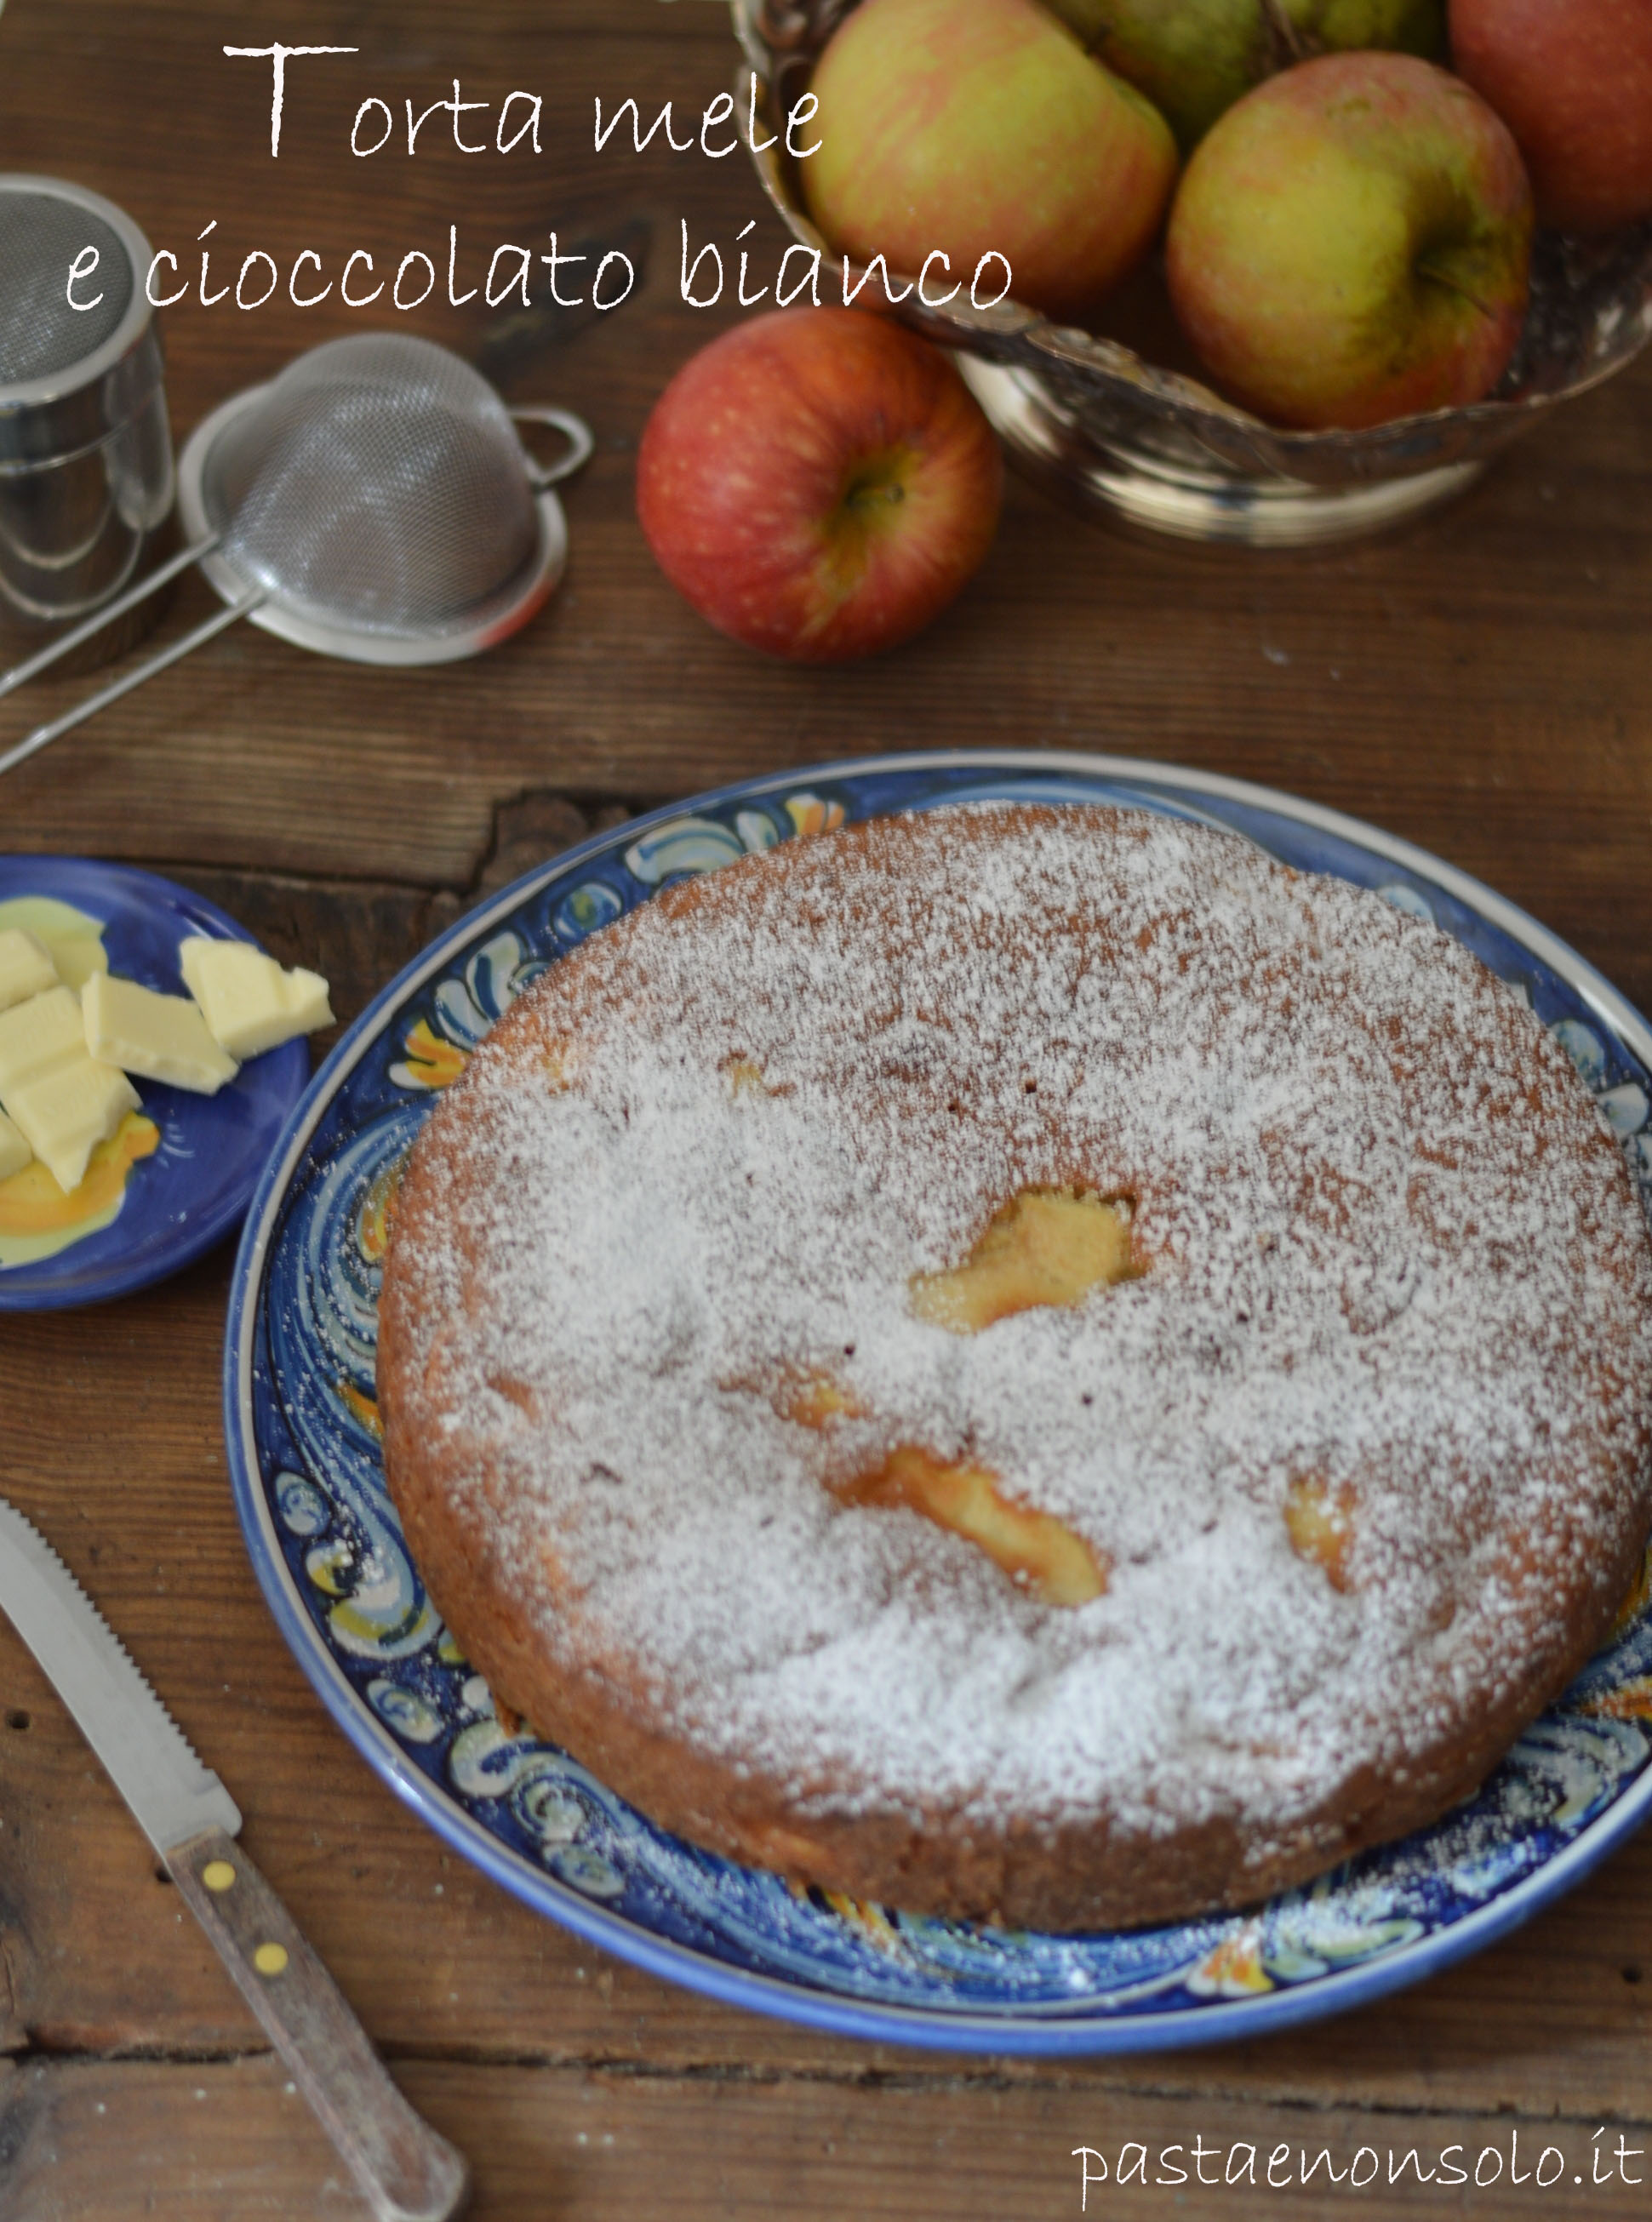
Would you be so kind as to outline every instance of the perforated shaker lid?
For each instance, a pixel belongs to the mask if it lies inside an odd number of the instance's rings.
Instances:
[[[102,348],[123,318],[134,290],[134,276],[125,248],[114,229],[98,216],[58,195],[27,189],[0,193],[0,385],[29,382],[71,370]],[[78,291],[94,305],[80,311],[70,305],[68,275],[89,247],[99,258]]]
[[[80,452],[129,422],[161,385],[161,362],[145,286],[151,256],[148,242],[129,216],[100,197],[66,181],[32,175],[0,174],[0,471],[34,467]],[[83,309],[71,305],[70,279],[78,259],[82,264],[73,298],[95,304]]]

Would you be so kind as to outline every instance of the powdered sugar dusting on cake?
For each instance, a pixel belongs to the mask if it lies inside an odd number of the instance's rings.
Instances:
[[[638,1676],[676,1735],[788,1783],[799,1811],[924,1811],[1052,1826],[1090,1812],[1140,1836],[1211,1819],[1241,1822],[1261,1859],[1341,1781],[1405,1775],[1506,1671],[1567,1658],[1572,1616],[1604,1577],[1601,1539],[1645,1512],[1652,1278],[1637,1203],[1599,1116],[1538,1022],[1447,936],[1341,882],[1295,876],[1231,836],[1131,813],[978,805],[821,837],[658,898],[556,967],[482,1049],[426,1133],[456,1196],[451,1238],[396,1257],[416,1346],[402,1424],[437,1436],[488,1556],[537,1610],[546,1646]],[[962,1336],[914,1315],[911,1277],[956,1265],[1008,1196],[1065,1184],[1129,1201],[1140,1277]],[[1041,1604],[973,1545],[910,1510],[845,1503],[833,1488],[903,1445],[989,1469],[1008,1497],[1066,1522],[1108,1567],[1106,1594],[1077,1609]],[[1285,1510],[1304,1484],[1353,1510],[1347,1587],[1292,1547]],[[798,1383],[826,1379],[848,1409],[813,1428],[792,1416]]]

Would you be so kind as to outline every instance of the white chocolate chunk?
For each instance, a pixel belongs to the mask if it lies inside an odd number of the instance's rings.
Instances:
[[[12,1093],[35,1076],[76,1056],[87,1056],[79,998],[60,984],[0,1014],[0,1100],[9,1111]]]
[[[7,1179],[33,1161],[33,1152],[26,1138],[3,1112],[0,1112],[0,1182]]]
[[[91,1058],[87,1047],[79,998],[60,984],[0,1014],[0,1106],[66,1194],[80,1184],[92,1149],[115,1132],[126,1112],[138,1108],[141,1101],[122,1071]]]
[[[0,931],[0,1013],[56,986],[60,978],[51,952],[36,936],[19,927]]]
[[[94,973],[108,974],[109,967],[108,955],[99,937],[91,933],[42,936],[63,984],[78,993]]]
[[[250,944],[192,937],[180,945],[179,961],[184,980],[199,1006],[211,1035],[231,1056],[247,1059],[292,1039],[332,1023],[327,982],[318,975],[301,969],[287,970]]]
[[[93,1058],[131,1073],[205,1095],[214,1095],[239,1070],[236,1061],[212,1039],[198,1006],[188,998],[160,995],[129,981],[95,972],[84,986],[81,997],[86,1047]]]
[[[81,1041],[78,1055],[38,1072],[7,1095],[6,1110],[66,1195],[80,1185],[93,1149],[114,1134],[127,1112],[140,1108],[140,1099],[123,1073],[91,1058]]]

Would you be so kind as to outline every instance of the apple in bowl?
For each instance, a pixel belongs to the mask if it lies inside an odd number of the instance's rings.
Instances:
[[[1454,67],[1508,122],[1527,162],[1541,221],[1563,230],[1588,234],[1609,231],[1652,214],[1652,6],[1648,0],[1452,0],[1450,24]]]
[[[1014,298],[1056,317],[1078,317],[1144,256],[1156,238],[1178,168],[1171,130],[1149,100],[1088,54],[1075,35],[1037,0],[864,0],[834,32],[812,76],[820,150],[799,165],[809,211],[834,248],[866,261],[882,253],[889,267],[918,273],[932,253],[944,253],[966,286],[983,255],[998,255],[1010,267]]]
[[[1201,227],[1186,223],[1208,138],[1189,160],[1180,304],[1190,330],[1175,316],[1161,256],[1150,251],[1123,280],[1077,312],[1040,307],[1016,277],[1002,304],[908,299],[892,313],[951,347],[1011,454],[1082,505],[1182,537],[1256,545],[1313,544],[1387,529],[1458,495],[1501,449],[1632,361],[1647,342],[1641,311],[1652,260],[1652,224],[1589,254],[1551,238],[1531,263],[1530,199],[1511,138],[1488,123],[1482,105],[1472,134],[1483,153],[1425,167],[1463,214],[1483,182],[1490,196],[1480,236],[1493,248],[1478,273],[1404,245],[1406,152],[1396,145],[1386,188],[1374,178],[1353,194],[1355,218],[1404,281],[1398,291],[1338,266],[1338,219],[1314,222],[1318,179],[1308,181],[1306,217],[1322,248],[1318,273],[1295,271],[1272,333],[1247,331],[1244,248],[1222,233],[1219,191],[1209,194]],[[1130,22],[1208,63],[1211,100],[1225,100],[1223,26],[1237,23],[1240,62],[1254,66],[1254,12],[1294,33],[1337,52],[1292,66],[1291,77],[1338,61],[1423,65],[1405,53],[1343,54],[1343,42],[1430,43],[1446,11],[1440,0],[1415,10],[1401,0],[1042,0],[1085,47]],[[785,133],[788,104],[873,0],[733,0],[764,134],[752,152],[765,188],[802,248],[842,246],[805,193],[812,163],[757,152]],[[1213,367],[1200,355],[1193,334],[1233,342]],[[982,186],[1008,190],[1009,139]],[[919,273],[881,241],[897,282]],[[1326,175],[1362,166],[1346,148]],[[972,13],[977,0],[946,0],[954,20]],[[1591,0],[1530,0],[1557,13]],[[1523,0],[1482,0],[1490,16]],[[1413,159],[1435,133],[1411,133]],[[1626,6],[1652,15],[1652,0],[1624,0]],[[1208,47],[1181,34],[1208,27]]]
[[[1271,78],[1227,112],[1201,143],[1184,173],[1168,227],[1166,273],[1178,319],[1215,382],[1235,401],[1278,424],[1303,430],[1354,429],[1481,399],[1497,385],[1517,344],[1528,304],[1534,204],[1529,179],[1510,130],[1470,87],[1439,67],[1404,54],[1367,52],[1324,56]]]
[[[1274,71],[1322,52],[1383,47],[1438,60],[1446,47],[1443,0],[1047,0],[1096,58],[1145,93],[1166,116],[1184,151],[1190,151],[1226,110]]]
[[[857,311],[802,307],[768,313],[736,326],[694,355],[664,389],[646,425],[638,463],[638,514],[656,558],[669,579],[707,621],[744,644],[799,662],[832,662],[894,646],[927,625],[959,591],[983,561],[995,533],[1002,491],[999,446],[981,410],[945,356],[898,323]]]

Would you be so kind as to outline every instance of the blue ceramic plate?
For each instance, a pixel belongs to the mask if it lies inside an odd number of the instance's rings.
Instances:
[[[1652,1186],[1652,1033],[1624,1001],[1563,945],[1497,895],[1423,853],[1326,810],[1239,783],[1143,762],[1016,753],[912,756],[838,764],[724,790],[585,843],[459,923],[384,993],[335,1051],[288,1127],[249,1214],[235,1279],[226,1357],[226,1422],[238,1508],[257,1573],[281,1629],[343,1731],[393,1787],[453,1846],[529,1904],[633,1962],[720,1998],[852,2035],[958,2049],[1038,2053],[1141,2050],[1252,2033],[1345,2008],[1441,1968],[1510,1930],[1574,1881],[1643,1819],[1651,1798],[1652,1617],[1639,1610],[1556,1706],[1530,1729],[1479,1794],[1430,1830],[1356,1861],[1254,1912],[1118,1934],[1010,1934],[802,1892],[668,1837],[561,1751],[508,1730],[429,1606],[383,1486],[374,1400],[375,1313],[386,1183],[435,1098],[499,1014],[548,963],[670,881],[843,820],[981,797],[1121,801],[1229,826],[1296,867],[1342,876],[1437,922],[1516,988],[1569,1050],[1645,1183]]]
[[[128,1172],[115,1215],[50,1255],[7,1265],[0,1230],[0,1312],[83,1306],[126,1295],[178,1271],[232,1231],[242,1221],[259,1175],[309,1079],[309,1045],[299,1039],[245,1064],[236,1080],[209,1098],[145,1080],[137,1082],[144,1118],[158,1131]],[[187,934],[249,940],[244,930],[215,906],[163,877],[97,860],[43,856],[0,856],[0,907],[23,901],[65,906],[99,926],[110,971],[164,993],[185,994],[177,959],[178,945]]]

